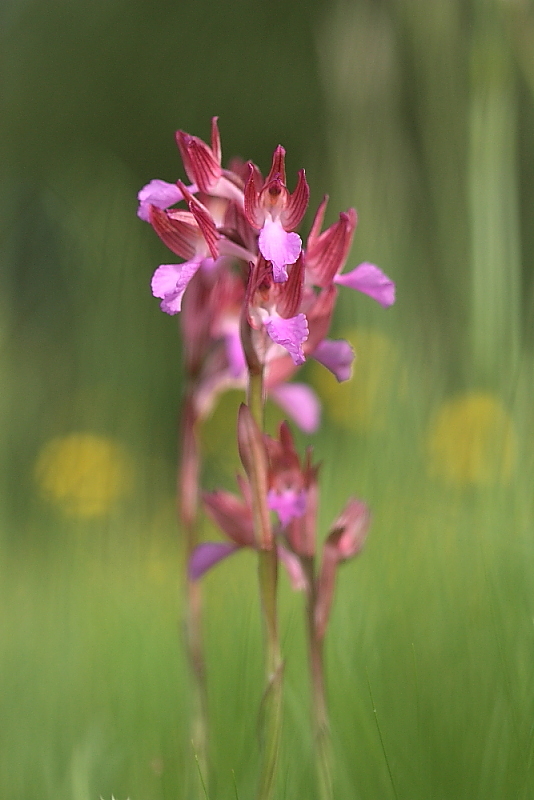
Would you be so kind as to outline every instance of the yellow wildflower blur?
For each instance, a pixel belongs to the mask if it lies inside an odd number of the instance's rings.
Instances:
[[[513,473],[516,451],[516,438],[512,420],[498,397],[490,393],[478,391],[459,395],[445,402],[438,410],[428,430],[427,445],[429,471],[432,476],[441,478],[453,484],[482,485],[509,481]]]
[[[406,391],[406,378],[400,366],[398,348],[392,340],[380,331],[372,329],[350,329],[342,332],[339,338],[347,339],[356,351],[352,378],[348,381],[340,383],[326,370],[318,364],[312,364],[312,381],[324,404],[324,410],[332,419],[346,428],[358,431],[365,430],[383,430],[386,426],[392,399],[397,398]]]
[[[82,432],[52,439],[42,449],[35,463],[35,477],[43,496],[60,507],[63,512],[69,515],[88,518],[102,516],[108,512],[116,501],[127,492],[131,485],[132,475],[132,466],[120,444],[111,438]]]

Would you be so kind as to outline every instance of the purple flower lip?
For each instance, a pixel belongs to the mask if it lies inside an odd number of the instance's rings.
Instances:
[[[237,551],[240,547],[234,544],[218,542],[209,542],[200,544],[196,547],[191,556],[188,567],[188,573],[191,580],[198,580],[203,574],[222,560]]]
[[[306,494],[304,490],[297,490],[288,488],[280,492],[271,489],[268,494],[268,502],[269,508],[277,513],[282,526],[285,527],[294,519],[302,517],[306,509]]]
[[[176,204],[182,200],[183,196],[176,184],[172,184],[155,178],[142,188],[138,194],[139,207],[137,213],[140,219],[149,222],[150,205],[160,209],[165,209]],[[191,191],[197,187],[192,186],[188,188]]]
[[[371,297],[385,308],[389,307],[395,303],[395,284],[379,268],[372,264],[366,262],[361,264],[352,271],[341,275],[336,275],[334,282],[340,285],[355,289]]]
[[[301,383],[282,383],[270,390],[270,396],[282,409],[304,432],[309,434],[313,433],[319,428],[321,411],[320,401],[314,391],[308,385]]]
[[[277,315],[273,315],[267,318],[265,324],[266,329],[269,336],[273,342],[282,346],[288,351],[296,366],[299,366],[305,362],[305,358],[302,346],[308,337],[309,330],[305,314],[301,313],[289,319],[285,319]]]
[[[352,364],[354,360],[354,351],[350,344],[344,340],[332,341],[334,340],[323,339],[312,353],[312,357],[332,372],[339,382],[345,381],[350,379],[352,371]]]

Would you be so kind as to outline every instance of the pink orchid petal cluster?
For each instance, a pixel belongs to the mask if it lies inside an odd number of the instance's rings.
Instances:
[[[320,567],[310,575],[309,564],[315,561],[317,548],[316,533],[318,501],[318,466],[312,464],[312,450],[308,449],[301,464],[288,424],[284,422],[280,427],[277,439],[263,434],[263,450],[261,460],[266,466],[264,477],[268,509],[276,514],[279,523],[274,528],[274,539],[279,559],[284,566],[294,590],[307,590],[314,603],[314,618],[317,636],[320,640],[325,634],[333,599],[338,565],[361,553],[370,524],[370,514],[366,503],[352,497],[332,525],[323,546]],[[209,516],[228,538],[230,542],[204,542],[195,548],[189,562],[190,579],[197,580],[216,564],[243,548],[259,549],[261,543],[256,541],[254,533],[251,487],[248,480],[238,475],[239,496],[220,490],[203,494],[204,506]],[[258,443],[256,438],[246,433],[242,421],[246,414],[246,407],[242,405],[238,427],[239,448],[244,465],[259,460],[253,450]],[[312,591],[309,583],[311,578],[315,584]]]
[[[199,273],[213,273],[219,281],[228,272],[237,275],[243,286],[242,306],[238,314],[219,311],[220,335],[225,339],[228,356],[228,378],[236,378],[241,366],[252,358],[264,365],[267,373],[285,374],[284,381],[309,357],[315,357],[341,381],[350,377],[353,354],[348,342],[326,340],[339,285],[366,293],[385,308],[395,301],[395,285],[375,264],[363,263],[348,273],[342,274],[350,249],[357,219],[354,209],[341,213],[337,222],[321,232],[327,203],[326,197],[321,202],[305,245],[297,231],[309,203],[309,189],[304,170],[299,171],[295,189],[291,193],[286,186],[285,151],[280,145],[274,150],[270,171],[264,180],[257,165],[235,163],[233,169],[224,169],[217,117],[212,118],[211,145],[183,131],[177,131],[176,140],[190,185],[153,180],[140,190],[138,216],[151,224],[158,236],[183,261],[159,266],[152,279],[152,293],[160,299],[162,310],[170,315],[179,313],[190,286]],[[251,328],[250,351],[239,354],[240,331],[244,318]],[[174,208],[178,203],[185,203],[186,208]],[[273,386],[279,386],[281,381],[270,380]]]

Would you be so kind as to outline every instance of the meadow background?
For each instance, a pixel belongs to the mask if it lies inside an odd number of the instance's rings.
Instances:
[[[325,0],[215,3],[126,0],[3,0],[0,10],[0,376],[0,798],[11,800],[176,800],[196,793],[196,763],[189,740],[190,689],[180,636],[181,553],[174,511],[177,412],[182,391],[180,343],[176,321],[162,314],[148,287],[153,270],[169,256],[150,228],[136,219],[136,192],[151,179],[183,176],[173,133],[178,127],[207,139],[211,115],[219,114],[224,158],[242,154],[267,170],[276,144],[287,147],[288,180],[304,165],[312,190],[311,211],[327,191],[331,197],[328,222],[354,204],[360,220],[348,266],[372,260],[397,282],[397,304],[386,313],[365,296],[342,292],[333,331],[352,340],[358,356],[351,384],[341,387],[312,364],[304,372],[324,401],[323,425],[312,441],[322,468],[321,522],[323,533],[351,493],[369,501],[374,522],[364,555],[342,569],[326,646],[339,800],[484,800],[534,797],[534,516],[533,512],[534,6],[531,0]],[[256,714],[261,692],[261,641],[253,556],[244,552],[207,575],[205,624],[213,737],[211,800],[253,797],[257,765]],[[282,636],[287,660],[280,798],[314,798],[305,652],[301,626],[302,599],[282,584]],[[238,392],[226,396],[204,429],[205,486],[232,486],[238,463],[233,442]],[[271,428],[280,415],[269,409]]]

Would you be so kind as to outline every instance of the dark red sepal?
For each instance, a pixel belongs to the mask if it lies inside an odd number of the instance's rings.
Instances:
[[[182,211],[167,212],[151,205],[149,211],[149,221],[159,237],[170,250],[185,260],[189,260],[196,254],[199,232],[197,225],[193,216],[190,212]]]

